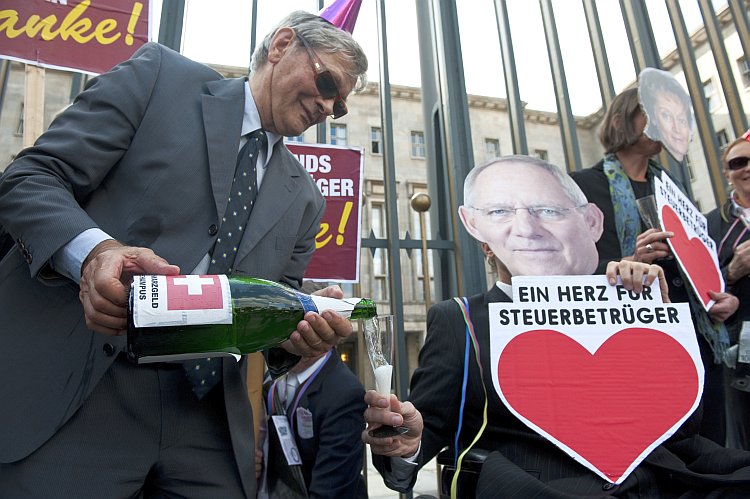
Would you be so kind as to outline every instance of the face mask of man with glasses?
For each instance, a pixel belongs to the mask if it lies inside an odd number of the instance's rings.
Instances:
[[[479,241],[487,243],[492,251],[505,265],[512,275],[580,275],[594,273],[599,258],[595,244],[603,231],[603,216],[598,207],[589,203],[575,183],[554,165],[527,156],[508,156],[474,168],[466,179],[464,197],[465,204],[459,208],[459,214],[468,232]]]

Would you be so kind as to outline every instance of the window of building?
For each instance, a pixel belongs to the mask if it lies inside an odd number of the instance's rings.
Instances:
[[[548,161],[548,152],[547,150],[539,149],[534,149],[533,154],[531,154],[535,157],[545,161]]]
[[[371,153],[375,155],[382,155],[382,131],[380,127],[371,127],[370,132],[371,130]]]
[[[713,79],[710,79],[703,82],[703,87],[704,93],[708,106],[710,112],[714,111],[720,107],[721,103],[718,91]]]
[[[729,142],[729,137],[727,133],[726,129],[720,129],[716,134],[718,145],[719,145],[719,149],[724,149],[722,148],[726,147]]]
[[[414,158],[425,158],[426,156],[425,144],[424,133],[420,131],[411,131],[411,156]]]
[[[735,61],[737,62],[738,69],[741,76],[741,80],[745,88],[750,88],[750,64],[744,55]]]
[[[377,248],[373,254],[372,298],[377,301],[386,301],[388,297],[387,294],[387,263],[386,250],[382,248]],[[381,238],[385,238],[385,205],[381,202],[371,202],[370,213],[371,230],[374,237]]]
[[[500,157],[500,144],[498,139],[485,138],[485,161],[487,161]]]
[[[691,160],[688,154],[687,156],[687,153],[684,157],[686,167],[688,172],[689,179],[692,183],[695,179],[694,168]]]
[[[347,127],[345,124],[341,124],[331,123],[330,128],[330,144],[335,145],[347,145]]]
[[[18,118],[18,120],[16,128],[15,135],[20,136],[22,136],[24,131],[24,104],[22,101],[20,105],[20,110]]]
[[[287,143],[304,143],[304,136],[305,135],[301,134],[297,136],[293,136],[285,137],[284,140]]]

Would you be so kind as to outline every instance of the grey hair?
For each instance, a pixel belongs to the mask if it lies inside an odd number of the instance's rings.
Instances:
[[[500,164],[521,164],[540,168],[548,172],[555,177],[567,197],[573,202],[575,206],[583,206],[589,204],[585,195],[573,179],[559,167],[541,159],[534,157],[522,155],[510,155],[493,159],[485,163],[475,166],[466,177],[464,183],[464,205],[469,206],[473,206],[473,191],[476,180],[483,171],[489,167]]]
[[[278,30],[287,27],[291,28],[302,36],[317,51],[330,54],[334,53],[348,62],[343,69],[356,83],[353,92],[358,92],[366,88],[368,63],[367,58],[359,44],[352,37],[349,33],[338,28],[320,16],[303,11],[295,11],[282,20],[278,24],[264,39],[254,52],[251,61],[251,72],[257,70],[267,62],[269,49],[271,41]]]

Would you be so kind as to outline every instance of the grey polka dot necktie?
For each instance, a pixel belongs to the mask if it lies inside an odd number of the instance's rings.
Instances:
[[[234,268],[235,257],[258,193],[256,161],[259,153],[267,142],[267,135],[261,128],[248,134],[248,139],[238,153],[235,174],[225,212],[221,220],[219,234],[212,253],[208,274],[231,274]],[[200,400],[221,380],[221,358],[206,358],[185,361],[183,365],[187,376],[192,385],[192,389]]]

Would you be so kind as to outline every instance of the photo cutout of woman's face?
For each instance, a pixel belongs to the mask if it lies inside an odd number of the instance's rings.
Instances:
[[[648,124],[644,132],[650,139],[660,142],[677,161],[682,162],[688,151],[691,135],[691,130],[694,119],[688,94],[670,73],[652,68],[645,68],[639,76],[639,99],[648,120]]]

